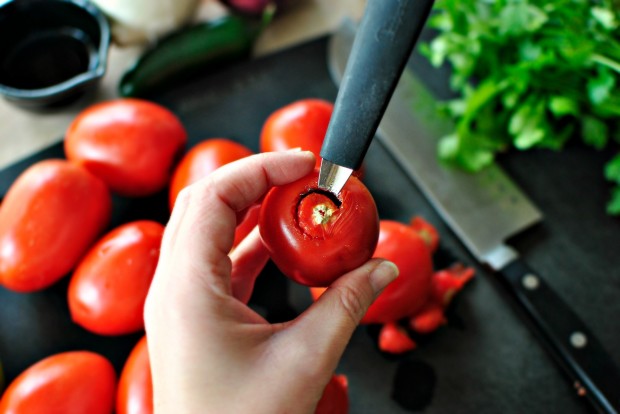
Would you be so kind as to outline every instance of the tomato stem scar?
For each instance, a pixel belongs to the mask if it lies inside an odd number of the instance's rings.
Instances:
[[[340,212],[341,201],[334,194],[318,189],[313,189],[301,195],[297,206],[296,217],[297,223],[304,233],[309,236],[315,238],[324,238],[331,233],[331,229]]]

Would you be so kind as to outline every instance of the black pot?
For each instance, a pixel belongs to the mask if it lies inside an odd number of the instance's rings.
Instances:
[[[104,75],[110,41],[110,29],[108,21],[100,10],[93,4],[86,0],[12,0],[0,6],[0,92],[8,101],[27,108],[34,109],[56,107],[72,101],[88,89],[93,88]]]

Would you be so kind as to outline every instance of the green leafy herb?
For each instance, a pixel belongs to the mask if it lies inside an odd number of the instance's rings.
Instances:
[[[439,32],[431,42],[422,45],[422,51],[433,65],[439,66],[447,62],[452,66],[450,85],[460,94],[459,98],[445,103],[444,108],[456,121],[456,133],[441,139],[439,146],[439,157],[471,171],[480,170],[493,161],[494,155],[512,148],[523,150],[534,148],[561,149],[569,139],[579,139],[596,149],[603,149],[612,142],[620,143],[620,0],[437,0],[428,25]],[[620,153],[605,167],[605,176],[614,186],[607,209],[610,214],[620,215]]]

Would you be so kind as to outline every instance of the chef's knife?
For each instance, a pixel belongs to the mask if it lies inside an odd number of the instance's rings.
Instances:
[[[337,195],[355,169],[359,168],[376,131],[391,95],[410,55],[433,5],[433,0],[375,0],[367,3],[361,23],[351,50],[351,56],[346,67],[320,154],[322,158],[318,186]]]
[[[579,395],[585,395],[599,412],[617,414],[620,410],[620,371],[607,351],[575,313],[552,289],[541,276],[527,266],[515,250],[506,244],[506,239],[542,220],[541,213],[497,165],[492,165],[476,175],[445,167],[438,162],[436,150],[437,139],[454,132],[454,125],[436,112],[437,101],[409,70],[404,70],[378,129],[378,138],[414,180],[441,216],[463,243],[478,260],[495,271],[524,313],[541,342],[572,380]],[[347,21],[331,38],[328,50],[328,64],[332,76],[337,84],[342,75],[355,33],[355,26]]]

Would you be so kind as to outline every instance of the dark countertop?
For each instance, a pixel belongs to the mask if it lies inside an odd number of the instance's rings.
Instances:
[[[416,338],[419,348],[400,357],[381,354],[376,347],[377,327],[359,327],[337,370],[349,377],[351,413],[405,413],[413,410],[428,413],[592,413],[592,408],[576,395],[571,385],[520,319],[503,289],[486,270],[480,268],[444,224],[415,185],[376,139],[367,153],[365,183],[375,197],[381,218],[407,221],[418,213],[437,226],[443,239],[436,259],[437,268],[457,260],[478,268],[476,278],[457,297],[448,311],[448,324],[428,336]],[[620,312],[620,260],[616,252],[620,243],[620,220],[605,215],[604,206],[610,188],[602,178],[602,164],[613,155],[610,150],[598,152],[575,145],[561,152],[538,151],[505,154],[498,160],[545,214],[544,222],[512,240],[515,247],[586,322],[620,366],[620,330],[617,323]],[[265,118],[276,109],[300,98],[317,97],[334,101],[337,91],[328,74],[326,64],[326,38],[322,37],[302,45],[214,73],[152,98],[177,113],[187,128],[191,145],[210,137],[229,137],[258,151],[258,137]],[[119,371],[140,334],[105,339],[87,333],[70,322],[65,301],[67,279],[45,291],[25,296],[0,289],[0,356],[9,379],[38,359],[57,351],[81,348],[93,349],[109,357]],[[306,288],[289,283],[271,264],[261,275],[252,303],[272,320],[291,318],[311,302]],[[163,222],[167,220],[166,193],[139,200],[115,199],[115,224],[137,218],[152,218]],[[35,159],[62,155],[62,148],[58,145],[0,173],[0,189],[3,193],[17,173]],[[443,88],[442,73],[420,64],[420,75],[436,90]],[[407,403],[409,410],[398,404],[396,400]]]

